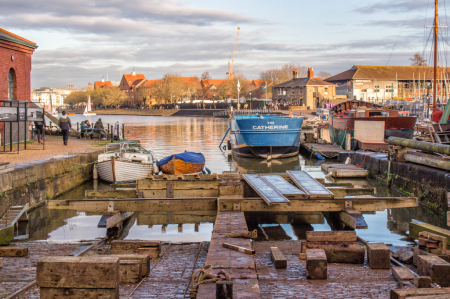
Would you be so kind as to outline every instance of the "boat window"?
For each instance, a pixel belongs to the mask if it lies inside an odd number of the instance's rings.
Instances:
[[[376,116],[382,116],[382,115],[381,111],[377,111],[375,112],[369,112],[369,117]]]

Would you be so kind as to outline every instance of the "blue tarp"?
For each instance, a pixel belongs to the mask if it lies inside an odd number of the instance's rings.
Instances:
[[[167,163],[174,158],[179,159],[188,163],[199,164],[205,163],[205,159],[204,155],[200,153],[188,152],[178,154],[169,156],[164,158],[157,163],[158,168],[159,167]]]

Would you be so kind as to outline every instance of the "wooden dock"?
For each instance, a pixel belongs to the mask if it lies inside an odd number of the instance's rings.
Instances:
[[[250,239],[240,238],[227,238],[222,235],[231,232],[238,233],[247,232],[248,230],[243,212],[219,212],[216,219],[205,264],[214,266],[211,273],[216,275],[220,270],[224,270],[231,275],[233,283],[233,298],[260,298],[260,293],[254,259],[252,255],[232,250],[222,246],[223,243],[229,243],[241,247],[252,249],[252,244]],[[215,284],[201,284],[198,291],[197,299],[216,299],[216,288]]]

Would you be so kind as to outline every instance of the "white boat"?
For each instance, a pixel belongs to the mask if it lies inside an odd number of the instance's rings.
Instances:
[[[57,118],[59,116],[58,114],[53,107],[52,102],[53,102],[52,100],[52,96],[50,93],[50,97],[48,109],[48,113],[52,116]]]
[[[88,97],[88,102],[85,108],[85,111],[83,113],[84,116],[92,116],[96,115],[96,113],[92,113],[91,109],[91,105],[90,94]]]
[[[105,153],[98,155],[97,168],[98,174],[101,180],[113,183],[126,182],[131,182],[142,179],[147,179],[149,174],[155,174],[160,171],[156,165],[157,161],[152,151],[149,151],[143,148],[139,143],[130,140],[118,150],[110,151],[105,150]]]

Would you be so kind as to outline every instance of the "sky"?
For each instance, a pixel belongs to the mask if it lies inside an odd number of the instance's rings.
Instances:
[[[199,76],[206,71],[215,79],[224,79],[232,56],[237,27],[240,27],[233,70],[244,74],[249,79],[258,79],[261,71],[291,63],[313,68],[316,74],[321,71],[337,74],[358,64],[369,65],[409,65],[414,52],[425,52],[425,58],[429,59],[430,45],[426,43],[430,29],[425,27],[433,24],[434,0],[399,0],[395,1],[377,0],[347,0],[343,1],[321,0],[310,1],[300,0],[257,1],[173,0],[158,1],[152,0],[13,0],[0,0],[0,27],[35,42],[38,46],[32,57],[31,88],[47,86],[56,88],[74,84],[80,89],[103,78],[119,81],[122,74],[131,73],[132,69],[150,79],[158,79],[168,72],[176,73],[182,76]],[[448,0],[440,0],[440,24],[447,24],[446,8]],[[447,41],[448,29],[442,28],[442,37]],[[446,50],[441,53],[441,59],[445,59]]]

